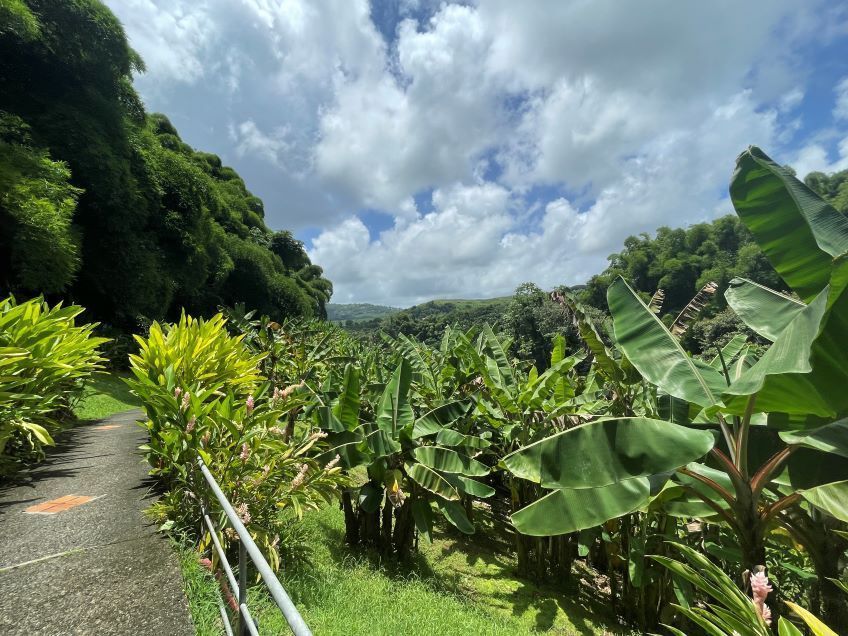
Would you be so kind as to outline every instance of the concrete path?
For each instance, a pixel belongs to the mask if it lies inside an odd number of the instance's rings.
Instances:
[[[147,436],[135,423],[141,413],[137,411],[117,415],[103,422],[78,427],[60,435],[59,445],[42,464],[19,475],[13,482],[0,485],[0,634],[43,635],[89,634],[178,636],[194,634],[177,560],[168,543],[141,513],[151,502],[146,464],[142,463],[139,448]]]

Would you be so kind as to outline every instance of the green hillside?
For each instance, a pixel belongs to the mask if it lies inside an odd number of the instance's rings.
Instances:
[[[331,303],[327,305],[327,318],[332,322],[351,321],[358,322],[381,318],[400,311],[400,309],[394,307],[364,303],[341,304],[337,303]]]

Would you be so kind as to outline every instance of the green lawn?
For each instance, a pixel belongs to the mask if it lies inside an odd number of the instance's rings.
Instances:
[[[108,374],[98,374],[86,387],[81,397],[73,408],[74,415],[80,420],[93,420],[105,418],[113,414],[140,407],[140,402],[130,392],[123,380],[126,375],[115,373]]]
[[[514,576],[514,562],[502,540],[492,540],[490,528],[468,538],[443,529],[435,533],[433,544],[422,544],[415,562],[406,568],[380,563],[378,557],[364,553],[354,554],[343,545],[343,516],[337,508],[329,507],[307,515],[304,521],[313,547],[312,566],[282,573],[283,582],[316,636],[358,636],[431,635],[442,636],[550,634],[620,634],[602,620],[609,612],[598,592],[575,583],[569,589],[538,585]],[[215,604],[216,584],[196,563],[196,554],[183,550],[181,556],[187,591],[198,634],[222,634]],[[276,606],[257,588],[251,591],[251,606],[264,634],[289,634]]]

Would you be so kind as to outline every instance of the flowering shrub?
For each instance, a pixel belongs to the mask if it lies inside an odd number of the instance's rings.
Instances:
[[[206,321],[183,316],[178,324],[163,327],[154,323],[147,339],[139,338],[140,354],[130,357],[134,378],[129,385],[145,404],[150,441],[143,447],[153,475],[157,476],[168,489],[150,511],[155,519],[171,530],[194,537],[199,527],[201,500],[206,499],[210,515],[220,529],[227,526],[224,513],[213,498],[206,497],[207,487],[197,467],[197,458],[203,459],[273,568],[280,567],[279,556],[292,522],[300,518],[304,511],[331,500],[344,480],[335,462],[321,463],[314,458],[326,450],[322,432],[303,429],[286,441],[279,421],[295,406],[284,396],[285,388],[273,388],[257,373],[261,355],[252,355],[242,344],[240,338],[228,335],[221,315]],[[226,548],[233,545],[237,537],[231,528],[219,537]],[[211,538],[205,532],[199,537],[201,550],[207,546]]]
[[[709,634],[717,636],[771,636],[772,613],[765,601],[773,589],[764,570],[761,566],[747,579],[751,590],[750,598],[741,591],[729,576],[702,554],[688,546],[676,543],[669,543],[685,557],[686,563],[662,556],[650,557],[663,565],[681,580],[688,581],[696,589],[708,597],[708,602],[693,602],[692,598],[683,605],[672,605],[678,612]],[[788,601],[787,605],[817,634],[825,636],[837,635],[807,611]],[[802,632],[785,618],[780,618],[778,622],[779,635],[800,636]],[[683,631],[667,625],[672,634],[684,635]]]
[[[42,455],[42,446],[54,444],[51,433],[58,429],[60,416],[68,410],[71,400],[81,392],[84,383],[105,360],[99,356],[98,347],[107,340],[92,336],[95,324],[77,326],[74,321],[84,309],[77,306],[50,306],[40,298],[19,303],[11,296],[0,302],[0,468],[26,456]]]

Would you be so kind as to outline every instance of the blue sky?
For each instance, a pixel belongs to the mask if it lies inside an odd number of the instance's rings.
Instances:
[[[732,212],[725,190],[738,153],[751,143],[801,173],[848,169],[848,2],[770,0],[687,3],[669,0],[620,3],[616,0],[485,0],[460,3],[402,0],[108,0],[148,67],[135,82],[149,109],[167,114],[190,145],[221,155],[265,202],[269,227],[292,229],[335,284],[335,302],[374,302],[402,306],[437,297],[483,297],[506,294],[528,279],[546,287],[584,282],[629,235],[666,226],[683,226]]]

